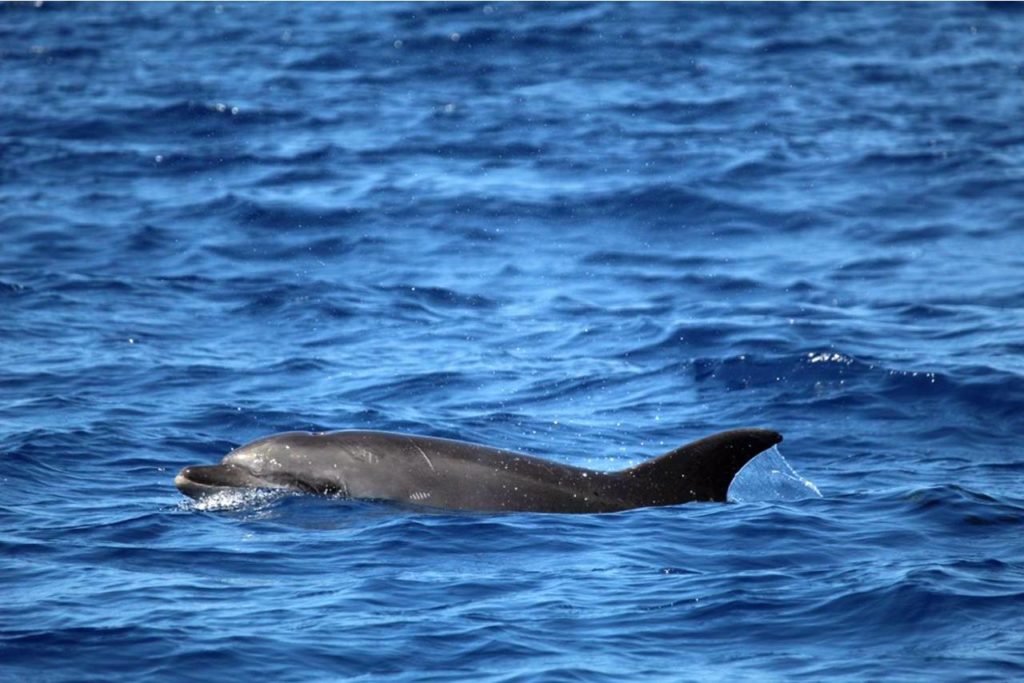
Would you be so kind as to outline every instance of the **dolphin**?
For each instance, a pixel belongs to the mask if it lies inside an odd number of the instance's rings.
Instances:
[[[738,471],[755,456],[783,440],[781,434],[765,429],[737,429],[702,438],[633,467],[611,473],[570,466],[520,453],[454,440],[376,431],[288,432],[261,438],[229,452],[218,465],[186,466],[175,478],[175,486],[186,495],[198,500],[221,492],[242,489],[271,489],[365,500],[376,500],[434,508],[485,512],[522,511],[557,513],[598,513],[699,501],[725,502],[729,485]]]

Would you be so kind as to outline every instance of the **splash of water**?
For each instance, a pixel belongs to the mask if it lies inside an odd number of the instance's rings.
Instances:
[[[772,447],[746,464],[734,478],[728,490],[728,500],[735,502],[792,501],[810,498],[821,498],[822,494],[815,484],[802,476],[789,464],[776,447]]]
[[[281,492],[262,489],[239,489],[221,491],[198,500],[184,500],[178,505],[182,509],[207,512],[218,511],[250,510],[263,508],[281,498],[283,494]]]

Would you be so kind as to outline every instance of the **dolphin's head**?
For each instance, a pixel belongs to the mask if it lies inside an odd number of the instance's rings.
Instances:
[[[302,492],[311,492],[317,489],[315,478],[307,476],[309,446],[318,436],[305,432],[290,432],[260,439],[233,450],[217,465],[185,467],[175,478],[175,485],[184,494],[195,499],[205,498],[221,492],[242,489],[275,489]]]

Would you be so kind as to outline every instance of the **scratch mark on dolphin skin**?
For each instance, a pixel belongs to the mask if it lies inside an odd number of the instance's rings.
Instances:
[[[420,448],[416,442],[409,438],[409,441],[423,457],[426,461],[432,472],[436,472],[436,471],[431,461],[425,452]]]

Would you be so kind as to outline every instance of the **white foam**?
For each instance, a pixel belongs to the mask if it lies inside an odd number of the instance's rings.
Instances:
[[[282,492],[260,489],[240,489],[225,490],[199,500],[190,500],[182,501],[179,506],[183,509],[208,512],[212,511],[243,510],[263,507],[283,496]]]

